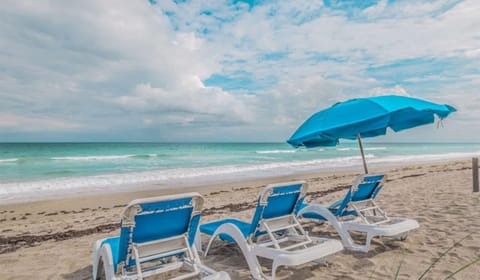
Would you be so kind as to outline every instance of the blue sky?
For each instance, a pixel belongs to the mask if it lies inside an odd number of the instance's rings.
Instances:
[[[311,114],[336,102],[356,97],[389,94],[407,95],[453,105],[459,110],[446,120],[441,130],[434,125],[400,133],[391,133],[379,141],[480,141],[480,59],[480,1],[390,1],[327,0],[323,1],[221,0],[93,1],[7,1],[0,2],[0,142],[20,141],[284,141]]]

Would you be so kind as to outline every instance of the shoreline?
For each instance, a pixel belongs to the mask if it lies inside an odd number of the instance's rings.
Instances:
[[[209,195],[224,192],[228,190],[233,190],[247,188],[254,188],[258,189],[267,184],[289,181],[302,180],[310,181],[316,179],[326,177],[353,177],[363,173],[361,165],[336,171],[330,170],[320,170],[316,172],[303,172],[282,176],[276,176],[260,178],[251,178],[242,180],[224,181],[213,183],[200,183],[197,185],[187,186],[183,184],[178,185],[171,188],[155,188],[155,184],[151,185],[151,188],[138,190],[126,189],[111,192],[108,190],[94,192],[96,194],[76,193],[69,196],[42,198],[24,201],[9,201],[6,203],[0,203],[0,213],[9,210],[22,209],[28,206],[29,207],[44,209],[48,208],[53,204],[63,207],[70,207],[75,210],[76,202],[80,201],[88,207],[98,206],[100,204],[112,207],[119,204],[125,204],[132,200],[137,198],[157,196],[179,193],[195,192],[199,192],[203,195]],[[375,164],[369,165],[370,173],[387,173],[401,168],[418,169],[437,165],[442,163],[438,161],[414,164],[408,166],[398,163],[389,163],[380,168]],[[458,159],[450,161],[445,164],[463,164],[465,169],[471,169],[470,162],[466,159]],[[128,187],[135,187],[134,184]]]
[[[95,240],[118,234],[120,215],[126,203],[136,198],[182,192],[199,191],[205,198],[202,222],[231,216],[247,220],[251,217],[259,190],[264,184],[291,180],[305,179],[310,187],[306,200],[326,202],[341,198],[359,170],[354,171],[330,172],[287,176],[230,183],[221,183],[205,186],[164,190],[142,191],[108,194],[94,194],[69,198],[0,205],[0,265],[5,268],[0,274],[1,279],[50,279],[54,278],[75,279],[91,279],[92,245]],[[441,267],[433,269],[431,279],[444,278],[460,266],[480,255],[480,235],[480,196],[471,192],[471,162],[466,160],[448,162],[376,168],[371,168],[372,173],[383,172],[387,173],[387,182],[377,200],[388,213],[418,220],[421,227],[404,242],[391,243],[376,239],[372,246],[372,251],[367,254],[345,251],[329,258],[327,267],[312,264],[280,270],[279,278],[328,279],[348,278],[353,272],[360,277],[376,279],[392,279],[400,261],[404,259],[399,279],[409,279],[416,276],[447,248],[470,232],[474,233],[447,256]],[[247,267],[235,246],[218,243],[203,262],[215,269],[228,271],[233,279],[250,279]],[[319,226],[307,222],[304,227],[313,234],[322,234],[332,238],[338,238],[330,226]],[[461,276],[473,279],[480,266],[478,265],[462,272]]]
[[[4,194],[4,197],[0,198],[0,206],[5,205],[12,205],[22,203],[30,203],[44,201],[75,198],[85,196],[89,196],[89,193],[95,193],[95,196],[110,196],[116,194],[123,194],[135,192],[149,194],[157,192],[161,194],[170,193],[169,189],[181,189],[187,191],[192,191],[214,185],[227,185],[245,182],[255,183],[256,182],[274,182],[279,178],[287,179],[291,177],[308,178],[334,172],[341,173],[363,173],[363,166],[361,165],[351,165],[339,167],[322,167],[299,170],[284,168],[282,174],[278,175],[278,171],[271,174],[264,174],[270,170],[252,175],[245,171],[228,174],[215,175],[186,178],[180,178],[161,181],[140,182],[136,183],[107,185],[94,187],[86,187],[68,188],[56,190],[43,190],[41,196],[37,195],[39,191],[35,192],[18,193],[13,195]],[[385,170],[406,165],[405,161],[376,161],[371,159],[366,161],[370,169]],[[446,158],[441,157],[437,158],[418,160],[413,160],[408,164],[421,165],[429,165],[449,161],[460,161],[470,159],[465,156],[460,157]],[[55,178],[52,180],[89,180],[98,176],[134,176],[138,173],[130,173],[108,174],[70,178],[70,177]],[[24,181],[25,184],[39,182],[37,181]],[[145,172],[156,172],[154,170]]]

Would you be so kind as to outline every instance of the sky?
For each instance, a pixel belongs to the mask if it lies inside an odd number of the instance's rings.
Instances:
[[[379,140],[398,142],[458,141],[475,142],[480,140],[480,1],[422,0],[403,1],[381,0],[270,1],[264,0],[152,0],[16,1],[5,0],[0,2],[0,142],[66,141],[233,142],[282,142],[289,138],[300,124],[312,114],[337,102],[352,98],[391,94],[405,95],[453,105],[458,111],[438,125],[426,126],[399,133],[390,133]]]

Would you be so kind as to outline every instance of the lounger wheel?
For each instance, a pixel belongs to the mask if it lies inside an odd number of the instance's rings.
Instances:
[[[408,237],[408,233],[405,233],[400,235],[396,238],[400,241],[405,241]]]
[[[394,236],[390,236],[389,239],[395,241],[405,241],[407,239],[408,235],[408,233],[402,233]]]

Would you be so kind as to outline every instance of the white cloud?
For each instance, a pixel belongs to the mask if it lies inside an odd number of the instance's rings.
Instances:
[[[87,134],[90,129],[100,130],[107,127],[119,130],[135,128],[136,118],[141,118],[142,112],[137,111],[127,116],[122,114],[122,109],[116,102],[121,95],[126,100],[134,100],[143,87],[137,85],[150,84],[152,93],[156,87],[169,90],[169,97],[173,104],[179,99],[183,105],[193,107],[199,103],[208,111],[195,110],[190,112],[201,114],[216,112],[204,104],[211,100],[221,103],[228,100],[227,105],[235,106],[234,112],[242,110],[233,96],[218,89],[204,89],[202,81],[218,68],[217,61],[209,59],[202,46],[204,41],[191,32],[174,32],[165,16],[157,13],[147,1],[136,1],[119,3],[115,1],[92,1],[48,3],[44,2],[13,1],[1,3],[0,48],[0,60],[5,70],[0,79],[0,97],[5,101],[0,104],[0,112],[8,110],[15,114],[18,126],[7,126],[9,132],[55,128],[60,131],[69,130],[70,126],[48,121],[37,121],[36,127],[24,125],[28,120],[37,118],[60,119],[73,123],[83,123]],[[162,108],[170,110],[167,105]]]
[[[382,15],[385,13],[385,9],[387,6],[387,2],[386,0],[382,0],[377,3],[377,4],[367,8],[361,12],[369,18],[374,18]]]
[[[75,123],[67,122],[62,120],[45,117],[27,117],[10,113],[0,113],[0,129],[6,129],[15,128],[21,131],[34,131],[41,132],[47,130],[53,131],[58,130],[71,130],[78,129],[82,127],[82,125]]]
[[[140,112],[171,111],[183,112],[189,114],[188,118],[189,122],[193,122],[196,118],[195,113],[200,117],[204,115],[212,115],[218,118],[227,118],[232,122],[244,122],[251,121],[254,116],[254,112],[249,110],[242,101],[228,93],[214,87],[205,87],[198,77],[193,76],[182,82],[180,88],[171,90],[162,88],[157,88],[153,87],[149,84],[139,84],[135,87],[134,94],[117,98],[117,102],[127,109]]]
[[[387,94],[391,94],[403,96],[410,96],[407,92],[403,87],[399,85],[395,85],[394,87],[387,88],[381,87],[377,87],[370,90],[369,91],[369,95],[374,96],[378,96]]]
[[[474,1],[404,1],[392,3],[382,1],[354,15],[324,7],[322,1],[269,1],[250,9],[246,3],[236,7],[217,0],[193,1],[177,4],[172,1],[159,1],[154,7],[146,1],[86,1],[4,1],[0,5],[0,112],[11,116],[0,124],[9,133],[33,127],[25,124],[37,118],[36,128],[54,128],[58,131],[67,131],[81,126],[85,134],[104,132],[110,139],[130,134],[142,140],[165,140],[155,132],[170,129],[171,141],[179,137],[198,140],[238,137],[237,141],[262,139],[282,141],[307,117],[317,110],[339,101],[354,97],[390,93],[428,98],[458,105],[458,119],[466,119],[471,124],[478,124],[479,107],[473,106],[479,83],[478,75],[480,40],[478,34],[480,1]],[[453,65],[449,75],[434,73],[398,80],[394,68],[382,81],[370,73],[367,69],[407,60],[414,61],[419,59],[469,61]],[[228,90],[204,85],[203,81],[215,74],[228,76],[240,72],[250,76],[252,81],[265,86]],[[271,53],[281,54],[278,58],[265,59]]]

